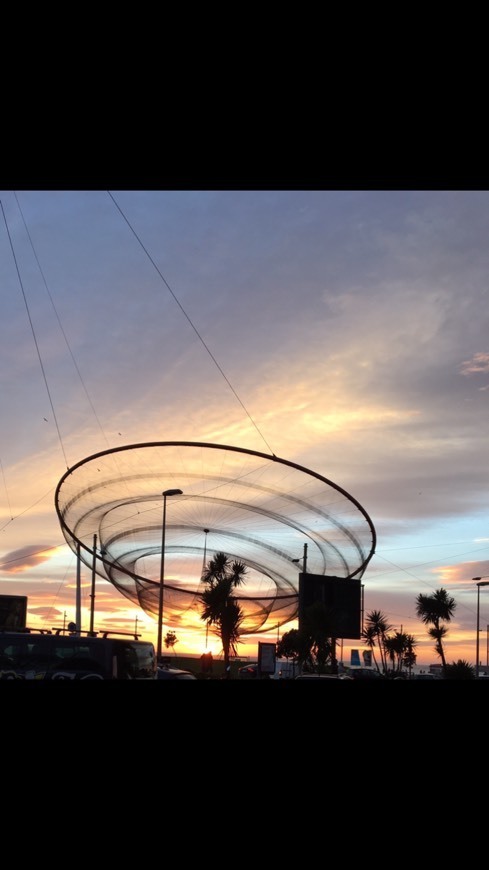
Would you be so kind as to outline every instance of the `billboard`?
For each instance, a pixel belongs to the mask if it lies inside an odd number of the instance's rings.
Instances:
[[[351,649],[350,654],[350,665],[354,667],[360,667],[360,659],[359,650],[357,649]]]
[[[337,639],[361,639],[361,581],[357,579],[343,578],[333,576],[302,573],[299,576],[299,629],[303,621],[306,608],[317,602],[323,603],[328,610],[332,624],[332,632],[331,636]]]
[[[370,650],[363,650],[362,654],[363,656],[364,666],[367,667],[372,667],[372,651]]]
[[[0,630],[7,631],[18,631],[26,628],[27,610],[27,596],[0,595]]]
[[[275,674],[276,658],[276,645],[273,643],[258,642],[258,666],[259,674]]]

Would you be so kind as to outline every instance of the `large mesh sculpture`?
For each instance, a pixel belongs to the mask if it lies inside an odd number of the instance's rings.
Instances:
[[[128,599],[154,618],[158,615],[162,546],[164,537],[164,601],[165,623],[175,629],[180,623],[203,630],[200,601],[202,568],[219,551],[246,565],[245,583],[234,590],[244,613],[241,634],[268,632],[287,623],[298,615],[298,579],[303,557],[307,551],[307,573],[361,579],[375,550],[375,529],[367,513],[350,494],[319,474],[276,456],[221,444],[171,441],[132,444],[91,455],[70,468],[59,481],[55,495],[55,506],[66,542],[84,564],[118,589]],[[164,535],[162,525],[163,492],[179,488],[183,493],[166,499]]]

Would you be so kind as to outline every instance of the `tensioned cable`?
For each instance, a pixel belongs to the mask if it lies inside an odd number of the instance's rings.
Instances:
[[[46,291],[71,358],[79,379],[102,435],[108,447],[110,447],[110,443],[106,435],[96,411],[78,365],[75,358],[51,294],[34,245],[21,207],[15,190],[14,194],[17,204],[33,254],[43,281]],[[0,532],[4,530],[8,524],[18,517],[27,512],[42,500],[41,498],[24,511],[22,511],[15,517],[11,516],[10,520],[0,529]],[[56,416],[53,411],[53,415],[56,421]],[[46,495],[53,491],[52,488]],[[33,329],[32,322],[30,327]],[[62,441],[61,446],[63,450]]]
[[[17,519],[24,514],[28,513],[32,508],[39,504],[51,493],[56,489],[53,486],[48,492],[27,508],[19,512],[15,517],[11,517],[1,528],[0,526],[0,531],[2,531],[12,522]]]
[[[2,202],[0,201],[7,233],[14,261],[16,268],[20,286],[23,297],[37,352],[40,366],[44,381],[55,424],[61,448],[67,469],[69,469],[69,467],[59,427],[57,418],[49,388],[39,347],[24,289],[8,226],[5,215]]]
[[[2,476],[6,493],[7,501],[10,517],[11,521],[13,518],[11,509],[9,496],[6,484],[5,476],[3,466],[1,459],[0,460],[0,467],[2,472]]]
[[[126,216],[114,198],[110,191],[106,191],[109,195],[143,250],[155,269],[192,328],[234,395],[258,433],[266,445],[272,456],[276,456],[275,455],[258,426],[230,382],[228,378],[207,345],[183,307],[172,289],[147,250]]]
[[[434,591],[437,587],[422,579],[410,569],[403,568],[380,554],[377,551],[374,555],[403,573],[415,579],[429,588]],[[456,554],[452,558],[457,558],[486,550],[489,548],[483,547],[475,550],[471,550]],[[439,563],[439,560],[433,560],[414,565],[414,570],[431,565],[435,565]],[[474,612],[472,608],[462,602],[462,607],[470,613]],[[372,579],[376,579],[381,575],[375,574]],[[433,546],[445,546],[441,544]],[[390,570],[388,573],[392,573]]]
[[[93,404],[69,343],[66,334],[64,330],[53,299],[51,294],[38,257],[30,234],[15,190],[14,195],[23,221],[27,236],[47,293],[57,320],[60,329],[71,357],[74,366],[92,411],[97,422],[103,437],[108,447],[111,446],[104,431]]]

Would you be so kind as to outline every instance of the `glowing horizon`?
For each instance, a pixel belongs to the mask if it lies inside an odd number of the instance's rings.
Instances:
[[[0,237],[0,281],[3,314],[0,324],[0,380],[3,397],[0,436],[0,593],[28,594],[28,617],[45,627],[74,612],[76,559],[67,546],[54,506],[55,489],[64,473],[85,458],[122,445],[170,440],[212,442],[275,455],[314,471],[353,495],[370,515],[377,534],[376,548],[363,577],[366,610],[381,609],[392,624],[416,636],[423,665],[436,661],[432,643],[415,614],[416,595],[445,587],[458,603],[446,640],[447,659],[474,661],[476,645],[476,588],[472,578],[489,575],[489,539],[487,533],[487,401],[489,389],[489,352],[485,319],[488,274],[489,192],[469,190],[134,190],[27,190],[2,192],[5,228]],[[98,577],[94,619],[130,627],[136,615],[129,601]],[[182,628],[178,648],[199,649],[206,633]],[[480,591],[480,652],[485,656],[484,632],[489,620],[489,598]],[[157,624],[140,612],[144,635],[154,640]],[[84,615],[89,602],[90,572],[87,564],[83,570]],[[161,519],[155,502],[153,528]],[[363,647],[356,642],[344,644],[344,649]]]

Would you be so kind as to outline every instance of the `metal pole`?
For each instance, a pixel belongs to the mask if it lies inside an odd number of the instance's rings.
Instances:
[[[81,623],[82,625],[81,616],[81,570],[80,547],[80,543],[77,546],[77,561],[76,584],[76,611],[75,618],[76,632],[79,634],[81,630]]]
[[[303,553],[303,573],[307,573],[307,555],[308,547],[307,543],[304,544]]]
[[[162,650],[162,634],[163,612],[163,595],[164,573],[165,541],[166,511],[166,496],[163,492],[163,509],[162,532],[160,571],[159,603],[158,622],[157,649],[157,662],[160,661]]]
[[[480,583],[477,583],[477,607],[476,630],[476,662],[475,677],[478,678],[479,672],[479,623],[480,601]]]
[[[474,582],[478,579],[477,588],[477,620],[476,633],[477,635],[475,643],[475,674],[476,680],[479,675],[479,624],[480,602],[480,590],[481,586],[489,586],[489,580],[483,580],[479,577],[472,577]],[[489,657],[489,637],[488,635],[486,657]],[[489,625],[488,628],[488,633],[489,631]]]
[[[170,489],[162,493],[163,499],[162,541],[161,550],[160,575],[159,601],[158,620],[157,649],[157,663],[160,659],[162,650],[162,636],[163,614],[163,601],[164,579],[165,544],[166,514],[166,500],[168,496],[183,494],[181,489]]]
[[[97,535],[94,535],[93,542],[93,552],[92,575],[91,593],[90,598],[91,598],[90,619],[90,636],[93,636],[94,632],[94,612],[95,590],[96,562],[96,553]]]
[[[473,582],[480,581],[476,583],[477,587],[477,613],[476,636],[476,654],[475,677],[478,678],[479,674],[479,645],[480,637],[479,639],[480,603],[480,586],[489,586],[489,581],[487,580],[483,581],[481,577],[472,578]],[[483,576],[489,576],[488,574]],[[489,645],[489,638],[488,643]]]

